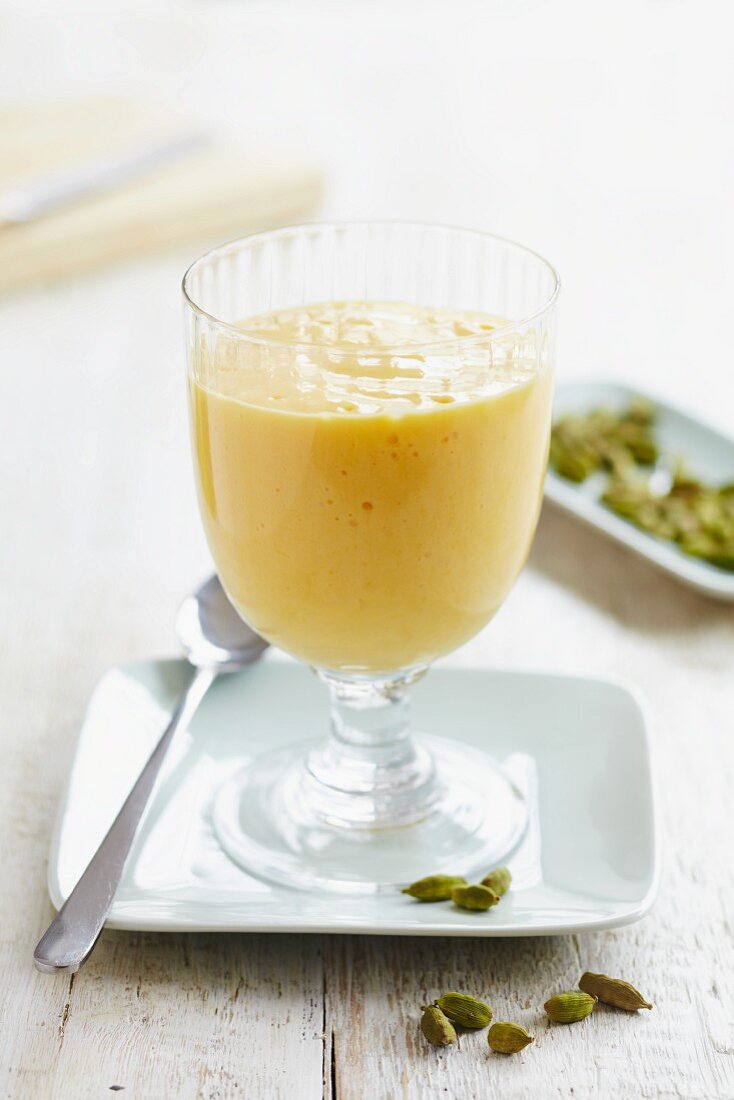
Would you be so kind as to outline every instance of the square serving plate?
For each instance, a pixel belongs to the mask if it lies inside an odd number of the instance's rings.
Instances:
[[[634,396],[646,396],[657,409],[655,431],[663,452],[683,459],[697,477],[716,485],[734,481],[734,439],[728,437],[654,396],[618,383],[596,382],[579,382],[560,385],[556,393],[554,416],[559,417],[574,413],[584,413],[600,406],[622,410]],[[548,470],[544,495],[556,505],[621,543],[686,584],[710,596],[727,601],[734,600],[734,572],[728,572],[684,553],[675,544],[647,533],[615,514],[598,501],[605,483],[605,475],[594,475],[581,484],[571,482]]]
[[[187,732],[178,735],[138,834],[110,914],[109,926],[120,929],[339,932],[416,935],[509,936],[567,933],[618,926],[638,920],[650,909],[656,890],[659,865],[648,726],[644,707],[631,689],[612,681],[532,673],[436,667],[414,690],[415,728],[486,748],[509,770],[529,801],[531,825],[512,858],[513,890],[490,913],[467,913],[447,904],[421,904],[404,895],[326,897],[271,884],[249,876],[230,861],[213,836],[210,819],[213,792],[253,754],[322,731],[327,715],[325,690],[307,669],[272,653],[258,664],[214,683]],[[95,850],[158,737],[191,672],[185,661],[142,661],[108,671],[91,697],[56,828],[49,868],[49,893],[57,908],[65,899]],[[416,878],[437,869],[420,866]]]

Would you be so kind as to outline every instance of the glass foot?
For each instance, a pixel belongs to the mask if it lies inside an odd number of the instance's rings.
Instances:
[[[227,854],[249,873],[293,887],[347,893],[375,893],[403,886],[429,873],[456,873],[474,881],[504,860],[524,835],[529,815],[519,793],[496,762],[481,751],[451,741],[425,737],[415,743],[415,754],[405,775],[405,803],[402,815],[392,772],[389,797],[384,807],[374,780],[360,788],[359,773],[350,791],[329,786],[329,761],[322,742],[301,744],[257,758],[220,788],[215,800],[213,819],[216,835]]]

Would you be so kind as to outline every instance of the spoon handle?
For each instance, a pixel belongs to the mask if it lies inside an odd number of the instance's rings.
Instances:
[[[34,954],[34,963],[39,970],[49,973],[65,972],[74,974],[88,958],[99,936],[107,916],[138,826],[145,810],[165,756],[176,731],[189,722],[207,690],[217,676],[217,670],[199,668],[179,701],[168,725],[154,749],[106,835],[78,882],[37,945]]]

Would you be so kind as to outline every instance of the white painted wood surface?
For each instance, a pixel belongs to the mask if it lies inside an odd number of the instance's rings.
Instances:
[[[173,614],[179,598],[209,567],[190,484],[177,279],[190,251],[0,301],[0,504],[2,760],[0,930],[0,1096],[35,1100],[102,1097],[121,1085],[123,1097],[316,1100],[616,1097],[705,1100],[734,1097],[732,961],[733,610],[696,595],[567,519],[546,509],[528,568],[493,625],[453,659],[463,662],[621,674],[640,684],[655,710],[665,862],[660,898],[652,915],[631,929],[579,938],[484,941],[108,933],[75,981],[35,974],[31,949],[52,914],[45,890],[45,863],[55,808],[86,700],[105,667],[129,658],[174,651]],[[730,431],[734,428],[734,371],[729,335],[732,295],[734,149],[731,70],[721,4],[622,0],[609,11],[573,0],[472,3],[228,3],[63,5],[12,1],[0,16],[0,93],[5,99],[125,88],[165,94],[233,131],[286,138],[321,155],[334,181],[323,213],[425,217],[476,224],[532,243],[558,263],[564,282],[559,374],[637,378]],[[482,1034],[443,1055],[426,1048],[417,1032],[418,1004],[454,986],[485,994],[496,1010],[534,1029],[537,1043],[515,1060],[489,1057]],[[574,982],[585,966],[632,978],[657,1006],[638,1018],[603,1010],[575,1028],[547,1027],[539,1010],[549,993]]]

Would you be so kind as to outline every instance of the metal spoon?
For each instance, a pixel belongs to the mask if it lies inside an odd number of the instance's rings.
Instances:
[[[187,725],[207,690],[220,674],[235,671],[257,660],[269,644],[243,622],[228,600],[217,577],[213,576],[181,604],[175,627],[187,658],[197,671],[176,707],[170,721],[105,837],[81,877],[36,947],[33,960],[40,971],[75,973],[88,958],[100,934],[108,913],[138,826],[145,810],[166,753],[177,730]]]

